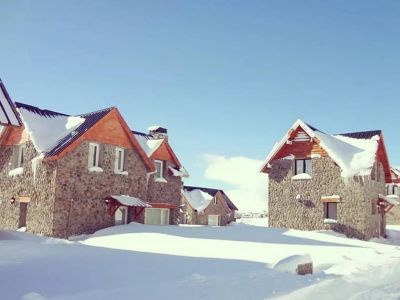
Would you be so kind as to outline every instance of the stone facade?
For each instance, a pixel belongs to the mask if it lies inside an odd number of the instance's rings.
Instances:
[[[384,194],[385,190],[384,176],[371,176],[357,177],[345,180],[341,176],[341,170],[331,158],[327,157],[312,158],[312,179],[291,180],[294,175],[294,159],[280,159],[272,161],[269,176],[269,200],[268,204],[269,214],[269,226],[289,228],[304,230],[313,230],[332,229],[344,233],[348,236],[363,239],[368,239],[379,235],[380,216],[371,202],[378,199],[378,194]],[[321,201],[321,196],[340,195],[340,201],[337,205],[337,223],[324,224],[324,205]],[[384,174],[382,166],[375,163],[372,174]],[[375,171],[379,165],[380,172]]]
[[[29,196],[31,200],[28,204],[26,226],[28,231],[49,236],[64,237],[86,233],[91,233],[97,230],[114,225],[114,217],[109,214],[105,198],[111,195],[128,195],[142,199],[149,202],[159,202],[180,205],[181,178],[172,176],[167,169],[165,173],[166,183],[154,181],[154,174],[148,176],[146,166],[135,150],[125,149],[125,169],[129,174],[118,174],[114,173],[115,155],[115,146],[107,144],[100,144],[100,153],[99,162],[102,172],[90,172],[88,167],[89,141],[84,141],[60,159],[53,161],[44,160],[39,162],[34,177],[31,160],[38,155],[31,142],[27,143],[26,152],[22,174],[13,177],[8,175],[12,164],[13,146],[0,146],[0,229],[15,229],[19,228],[20,205],[18,198],[22,196]],[[179,208],[171,209],[170,218],[170,224],[177,224],[179,220]],[[128,209],[128,222],[134,221],[133,208]],[[135,221],[144,221],[144,212]],[[10,198],[18,199],[12,205]]]
[[[169,168],[175,166],[169,161],[165,161],[164,173],[163,176],[166,182],[155,180],[155,174],[151,174],[148,182],[147,201],[150,203],[167,203],[171,204],[176,205],[177,208],[170,209],[170,224],[180,224],[180,213],[179,209],[182,185],[182,181],[181,177],[173,176]]]
[[[22,204],[18,201],[20,196],[29,196],[30,200],[27,204],[26,225],[27,229],[36,234],[49,235],[53,235],[53,213],[54,203],[56,174],[57,164],[54,162],[45,161],[38,164],[34,173],[33,166],[30,161],[38,155],[31,142],[27,142],[25,156],[23,162],[23,171],[20,175],[12,176],[9,175],[13,165],[13,156],[14,146],[0,146],[0,229],[16,229],[20,227],[20,211]],[[12,198],[16,200],[11,204]]]
[[[230,223],[235,220],[234,211],[230,209],[223,197],[223,196],[219,191],[207,207],[203,212],[199,212],[191,207],[187,200],[182,196],[182,204],[185,204],[182,208],[184,216],[183,215],[182,219],[186,219],[186,224],[203,225],[208,225],[208,215],[219,215],[221,220],[220,226],[224,226]],[[215,202],[215,198],[218,200]]]

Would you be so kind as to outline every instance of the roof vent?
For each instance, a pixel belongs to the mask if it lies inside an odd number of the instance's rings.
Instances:
[[[309,141],[310,139],[309,135],[305,132],[303,131],[299,131],[296,136],[295,135],[294,141]]]

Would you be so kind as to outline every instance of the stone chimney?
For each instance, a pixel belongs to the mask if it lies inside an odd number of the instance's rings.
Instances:
[[[167,139],[168,137],[168,133],[167,135],[168,130],[166,128],[156,125],[158,126],[152,126],[148,128],[149,134],[153,136],[154,138],[159,139]]]

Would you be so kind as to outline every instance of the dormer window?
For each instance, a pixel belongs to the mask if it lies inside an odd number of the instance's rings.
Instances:
[[[116,148],[115,166],[115,172],[123,172],[124,170],[124,149],[120,148]]]
[[[306,174],[312,175],[312,163],[311,159],[296,159],[295,162],[295,175],[307,173]]]
[[[155,178],[158,179],[163,179],[163,161],[157,160],[154,161],[154,162],[156,170]]]
[[[89,151],[88,164],[89,168],[94,167],[99,167],[99,151],[100,149],[99,144],[93,143],[89,143]]]

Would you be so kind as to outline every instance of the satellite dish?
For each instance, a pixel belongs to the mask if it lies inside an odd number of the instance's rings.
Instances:
[[[3,83],[0,78],[0,125],[7,126],[20,126],[22,123],[13,103]]]

